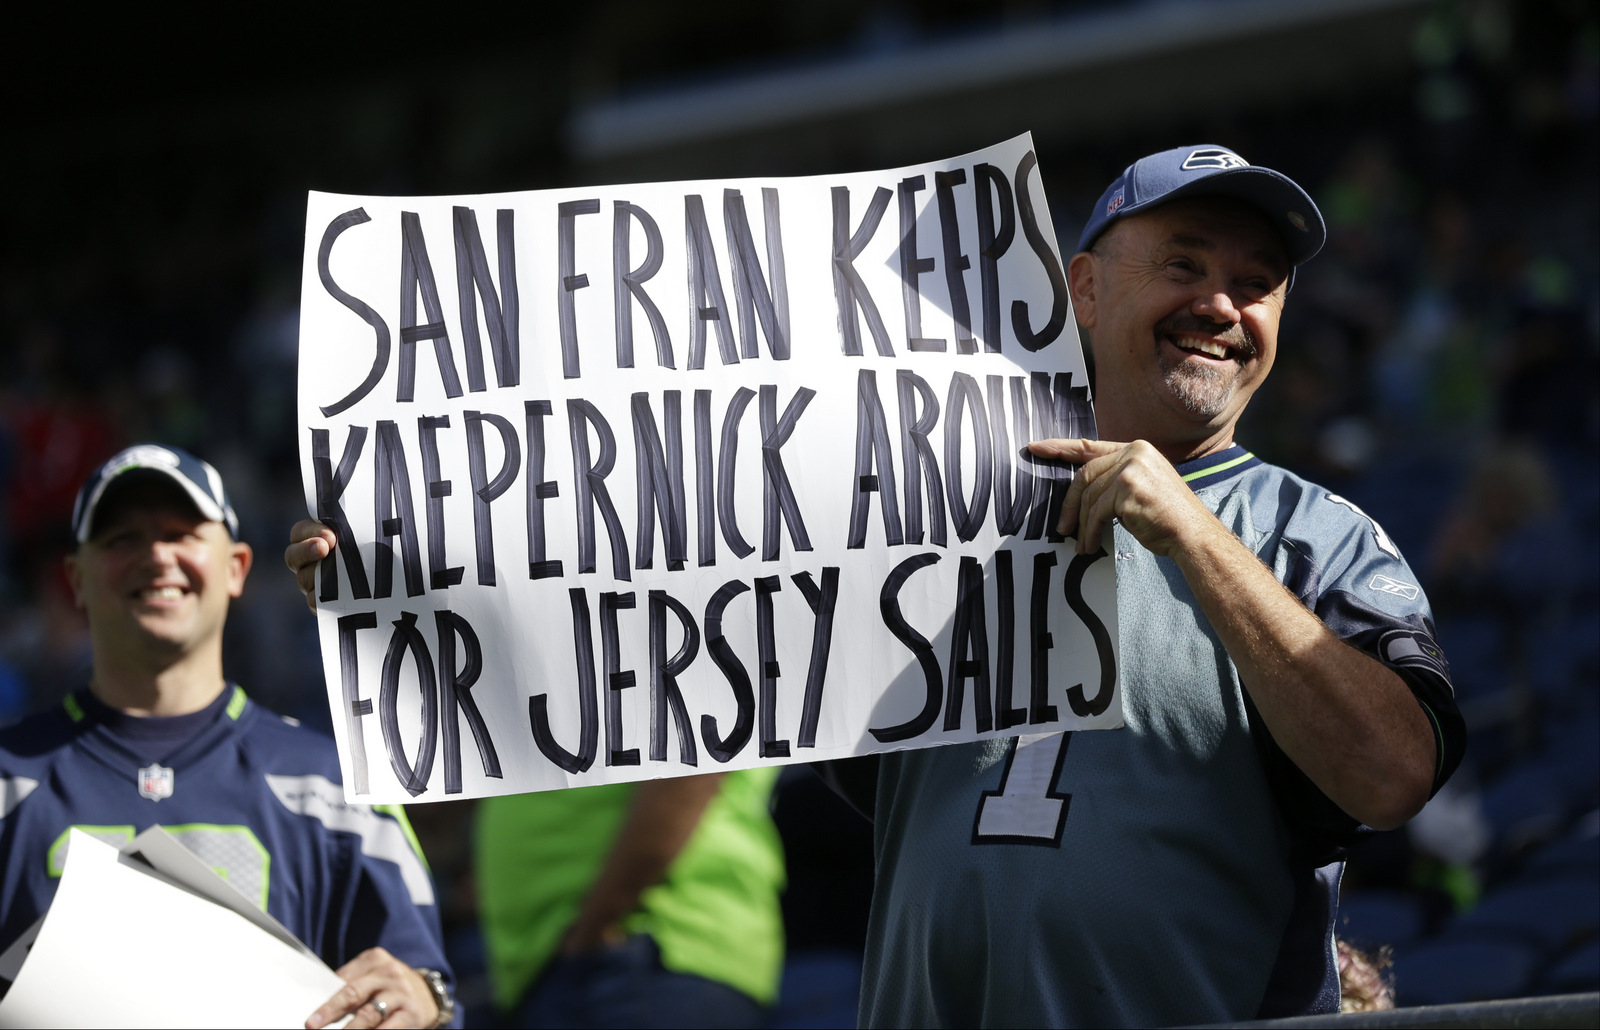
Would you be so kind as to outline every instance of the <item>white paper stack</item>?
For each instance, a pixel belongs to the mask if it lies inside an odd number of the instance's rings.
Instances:
[[[341,988],[343,982],[308,948],[157,825],[119,850],[74,828],[62,880],[49,911],[37,927],[0,957],[0,974],[14,980],[0,1005],[0,1027],[302,1027],[307,1016]]]

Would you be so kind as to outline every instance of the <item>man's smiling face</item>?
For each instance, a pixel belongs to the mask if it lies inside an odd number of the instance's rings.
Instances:
[[[149,480],[119,486],[97,511],[92,535],[68,561],[68,571],[78,604],[88,616],[98,664],[103,660],[176,658],[206,647],[219,647],[229,602],[240,595],[250,564],[249,546],[234,541],[223,523],[204,519],[180,489],[171,483]]]
[[[1272,365],[1290,266],[1280,237],[1265,217],[1244,202],[1219,197],[1178,199],[1115,222],[1089,252],[1074,256],[1069,271],[1078,320],[1090,333],[1094,358],[1097,420],[1104,439],[1120,441],[1148,439],[1176,462],[1230,446],[1235,423]]]

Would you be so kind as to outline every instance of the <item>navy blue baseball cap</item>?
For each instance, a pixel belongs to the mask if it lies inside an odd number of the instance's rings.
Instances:
[[[1318,253],[1326,240],[1326,226],[1319,210],[1306,191],[1282,173],[1252,164],[1230,149],[1212,144],[1180,147],[1143,157],[1126,168],[1100,197],[1080,237],[1078,250],[1086,251],[1115,220],[1181,197],[1202,196],[1225,196],[1242,200],[1260,210],[1279,231],[1292,266],[1303,264]]]
[[[158,478],[180,487],[204,519],[223,523],[236,541],[239,535],[238,519],[225,491],[220,474],[208,463],[177,447],[158,444],[141,444],[127,448],[110,458],[90,475],[78,494],[74,508],[72,526],[75,541],[82,545],[91,535],[97,511],[114,486],[121,486],[142,479]]]

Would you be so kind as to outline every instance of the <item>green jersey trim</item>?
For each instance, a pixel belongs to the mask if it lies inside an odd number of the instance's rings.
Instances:
[[[376,812],[388,815],[398,822],[409,844],[423,864],[424,868],[431,869],[418,839],[402,805],[396,804],[375,804],[371,807]]]
[[[62,831],[46,852],[47,875],[52,878],[62,877],[66,860],[66,855],[71,829],[77,829],[103,842],[119,848],[134,838],[134,827],[130,825],[91,825],[77,824]]]
[[[1234,468],[1255,458],[1254,454],[1250,452],[1245,452],[1229,460],[1210,467],[1189,472],[1181,476],[1183,481],[1191,484],[1200,479],[1216,475]]]

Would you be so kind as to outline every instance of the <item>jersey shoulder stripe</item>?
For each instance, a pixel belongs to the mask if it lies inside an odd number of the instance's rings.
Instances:
[[[431,906],[436,902],[432,882],[409,827],[390,815],[381,814],[368,805],[346,803],[341,785],[319,775],[284,776],[268,774],[265,779],[273,794],[288,811],[317,820],[328,831],[354,834],[359,838],[362,854],[397,865],[413,904]]]
[[[38,788],[41,780],[23,776],[0,776],[0,821],[7,816],[31,794]]]

